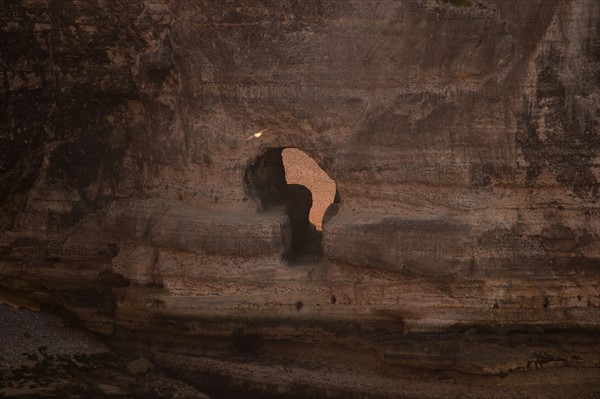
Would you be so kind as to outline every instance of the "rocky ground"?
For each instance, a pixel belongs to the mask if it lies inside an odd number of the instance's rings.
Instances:
[[[0,304],[0,398],[33,398],[50,397],[73,398],[209,398],[191,386],[163,375],[147,360],[142,358],[130,361],[113,354],[107,346],[92,335],[84,331],[63,325],[59,318],[50,314],[33,312],[26,309],[16,309]]]

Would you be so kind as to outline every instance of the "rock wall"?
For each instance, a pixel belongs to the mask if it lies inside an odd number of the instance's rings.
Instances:
[[[403,1],[321,0],[132,1],[4,0],[0,6],[1,129],[0,134],[0,280],[2,299],[56,311],[107,337],[116,349],[140,351],[165,368],[222,395],[226,386],[278,397],[440,397],[468,393],[475,396],[530,397],[597,395],[600,306],[600,105],[600,6],[596,0]],[[323,226],[323,253],[299,265],[285,262],[292,230],[285,209],[265,188],[281,182],[281,160],[264,161],[264,156],[284,148],[299,148],[311,156],[336,183],[341,201],[336,215]]]

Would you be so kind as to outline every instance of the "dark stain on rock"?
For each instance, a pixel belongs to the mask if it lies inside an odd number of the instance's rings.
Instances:
[[[97,283],[101,286],[120,287],[124,287],[130,285],[130,281],[122,275],[114,272],[110,270],[106,269],[99,273],[97,280]]]
[[[566,226],[555,224],[554,225],[544,228],[541,233],[540,237],[542,245],[547,251],[557,252],[565,252],[569,253],[575,251],[579,245],[577,241],[577,238],[573,230]]]
[[[571,70],[567,72],[564,65],[568,63],[557,49],[551,47],[536,59],[537,71],[536,91],[533,106],[530,99],[525,99],[522,111],[518,119],[518,128],[516,138],[517,145],[521,150],[527,162],[527,183],[532,185],[544,170],[550,171],[560,185],[570,188],[578,198],[591,202],[598,201],[600,184],[592,171],[593,163],[600,150],[600,106],[588,100],[593,92],[597,92],[598,82],[578,82],[580,87],[576,89],[563,83],[562,75],[576,73]],[[598,68],[600,52],[600,43],[586,47],[583,57],[586,68]],[[596,38],[600,37],[600,30],[596,29]],[[590,74],[581,73],[581,75],[589,78]]]
[[[78,191],[84,199],[78,203],[74,199],[75,215],[48,214],[48,222],[60,227],[71,226],[94,207],[94,198],[89,198],[81,192],[92,183],[120,178],[113,173],[102,173],[108,168],[103,168],[104,159],[116,150],[116,155],[106,161],[115,169],[114,158],[122,159],[126,143],[114,144],[113,133],[124,127],[128,120],[117,115],[122,104],[139,95],[132,73],[134,55],[145,47],[144,41],[133,31],[126,28],[142,10],[140,2],[114,3],[110,10],[90,1],[74,7],[60,1],[53,1],[46,7],[10,0],[2,3],[2,15],[9,15],[14,22],[8,30],[5,19],[0,20],[0,79],[0,99],[5,106],[0,107],[0,125],[4,126],[0,148],[0,202],[8,204],[1,227],[11,227],[16,217],[26,206],[19,194],[29,191],[42,172],[47,176],[45,183],[52,190]],[[121,54],[121,61],[115,62],[108,54]],[[49,161],[46,167],[43,163],[45,158]],[[114,120],[122,125],[115,127]]]
[[[170,42],[167,38],[160,47],[159,49],[145,54],[141,57],[140,63],[150,81],[157,82],[161,82],[166,79],[174,65],[172,58],[172,54]]]
[[[246,353],[253,352],[257,351],[262,348],[264,344],[264,340],[262,336],[258,334],[246,334],[242,329],[238,329],[233,335],[232,340],[232,345],[235,350],[242,353]]]
[[[473,5],[471,0],[440,0],[444,3],[447,3],[452,5],[456,7],[465,7]]]

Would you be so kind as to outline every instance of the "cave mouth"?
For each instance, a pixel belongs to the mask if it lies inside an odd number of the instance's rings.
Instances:
[[[251,164],[246,171],[245,178],[247,189],[251,194],[259,199],[262,210],[266,211],[274,207],[285,207],[291,226],[291,244],[285,256],[286,260],[291,263],[299,263],[314,262],[320,260],[322,256],[322,226],[336,214],[340,200],[335,181],[329,177],[313,158],[298,148],[274,148],[266,151]]]

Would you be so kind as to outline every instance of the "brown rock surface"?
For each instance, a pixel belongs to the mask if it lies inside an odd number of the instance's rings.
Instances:
[[[55,312],[106,337],[114,349],[143,357],[219,398],[247,392],[266,397],[404,397],[593,398],[598,396],[600,309],[600,4],[595,0],[549,1],[545,0],[283,1],[133,0],[124,2],[4,0],[0,6],[0,296],[4,301]],[[337,213],[323,226],[322,249],[292,265],[286,261],[292,230],[284,202],[287,182],[281,150],[292,148],[308,154],[334,181],[341,200]]]

